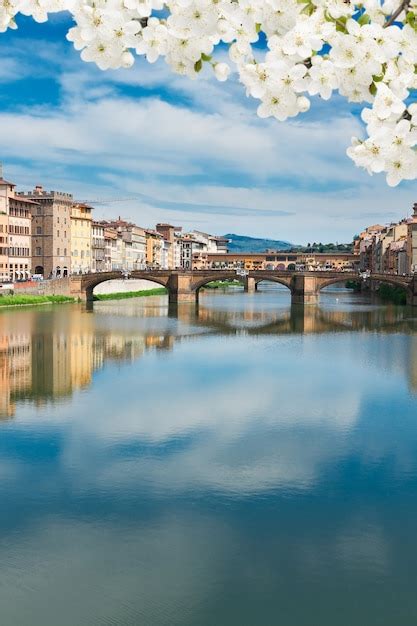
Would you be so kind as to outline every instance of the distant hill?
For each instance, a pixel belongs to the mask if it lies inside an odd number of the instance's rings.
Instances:
[[[265,239],[233,234],[227,234],[223,236],[230,241],[228,248],[229,252],[237,252],[235,253],[244,252],[264,252],[268,249],[279,250],[288,250],[294,247],[288,242],[279,240]]]

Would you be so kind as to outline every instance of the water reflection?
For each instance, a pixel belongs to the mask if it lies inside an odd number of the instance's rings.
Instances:
[[[206,334],[222,336],[277,336],[289,334],[332,334],[353,331],[388,333],[395,335],[390,343],[377,342],[374,349],[379,351],[376,357],[388,367],[402,371],[407,378],[411,389],[417,390],[417,319],[413,310],[402,307],[372,305],[365,300],[352,303],[348,293],[336,304],[331,297],[319,306],[312,307],[294,306],[268,298],[260,302],[261,296],[220,295],[206,299],[197,307],[186,304],[170,308],[165,298],[153,298],[144,305],[136,300],[96,304],[90,314],[82,307],[69,307],[62,309],[21,311],[0,314],[0,419],[15,416],[16,403],[32,400],[38,406],[48,401],[57,401],[91,385],[94,372],[102,368],[107,361],[134,361],[150,350],[171,350],[180,340],[196,338]],[[128,323],[125,318],[135,318],[139,323]]]
[[[211,626],[323,625],[407,626],[417,620],[413,568],[416,559],[417,411],[417,322],[413,309],[382,306],[343,292],[324,295],[319,307],[292,307],[285,295],[267,292],[253,295],[216,293],[203,296],[197,309],[189,305],[170,310],[165,299],[99,303],[89,312],[79,305],[0,313],[0,405],[3,418],[0,428],[0,604],[4,626],[89,626],[93,624]]]

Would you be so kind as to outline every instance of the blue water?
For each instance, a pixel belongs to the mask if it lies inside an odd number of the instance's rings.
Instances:
[[[291,307],[286,290],[265,288],[254,296],[237,290],[202,295],[198,309],[191,305],[169,310],[165,297],[96,303],[92,311],[73,305],[0,311],[0,626],[180,625],[185,626],[409,626],[416,623],[417,498],[417,310],[378,303],[363,296],[335,288],[322,295],[319,306]]]

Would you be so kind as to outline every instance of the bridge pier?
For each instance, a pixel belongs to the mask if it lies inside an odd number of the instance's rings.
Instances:
[[[174,273],[170,278],[167,286],[169,294],[169,304],[190,303],[194,303],[198,302],[198,290],[194,290],[192,287],[192,276],[188,274]]]
[[[319,296],[317,281],[316,276],[307,276],[300,274],[293,277],[291,293],[292,294],[291,303],[294,304],[315,304],[318,302]]]
[[[251,294],[256,292],[257,290],[257,284],[255,278],[247,276],[246,275],[244,282],[244,291],[247,293]]]
[[[407,304],[411,306],[417,306],[417,276],[415,275],[414,275],[411,282],[410,287],[407,291]]]

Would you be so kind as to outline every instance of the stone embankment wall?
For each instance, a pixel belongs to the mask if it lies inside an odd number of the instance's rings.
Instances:
[[[26,295],[64,295],[69,296],[74,295],[71,291],[70,278],[64,278],[60,279],[39,281],[33,281],[15,284],[15,294]],[[162,287],[159,284],[145,280],[140,280],[130,279],[128,280],[115,280],[102,283],[95,288],[94,293],[101,294],[107,294],[111,293],[144,291]]]
[[[58,279],[39,281],[30,281],[23,283],[15,283],[14,289],[14,293],[20,295],[39,295],[43,296],[54,295],[61,295],[70,296],[70,278],[61,278],[63,279]]]

